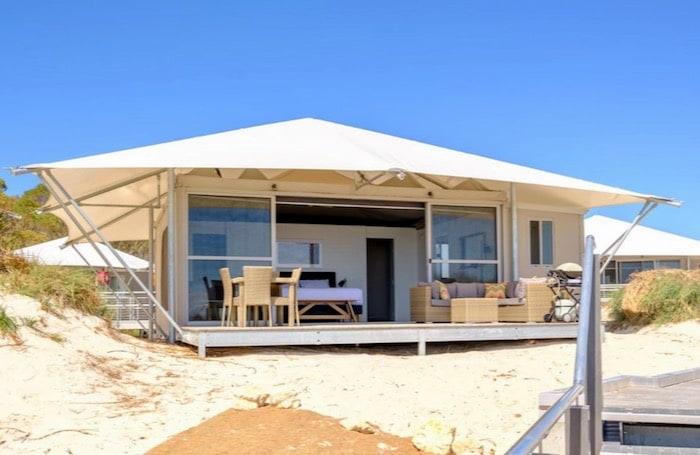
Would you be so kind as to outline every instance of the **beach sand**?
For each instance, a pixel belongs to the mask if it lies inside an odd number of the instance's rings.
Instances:
[[[437,421],[455,427],[457,437],[479,441],[503,454],[538,417],[538,394],[569,386],[573,380],[574,340],[428,344],[427,356],[417,356],[415,345],[356,347],[316,347],[209,349],[207,359],[199,359],[192,347],[150,342],[118,333],[103,320],[66,310],[59,316],[42,311],[38,302],[26,297],[0,294],[0,304],[12,316],[32,326],[19,329],[20,341],[0,337],[0,362],[2,369],[0,419],[0,453],[142,454],[159,446],[182,432],[199,425],[227,411],[231,425],[256,425],[265,434],[286,435],[288,452],[303,453],[361,453],[363,447],[377,447],[379,452],[410,453],[406,440],[392,440],[391,435],[409,438],[427,421]],[[621,375],[654,375],[700,366],[700,322],[692,322],[605,334],[602,350],[603,378]],[[336,424],[339,419],[368,422],[380,428],[384,438],[351,442],[367,435],[345,430],[339,442],[322,439],[312,449],[291,439],[301,426],[306,439]],[[241,450],[224,450],[225,434],[202,447],[201,453],[255,453],[248,441],[231,436]],[[243,417],[231,410],[258,408],[261,397],[284,406],[311,412],[269,408]],[[285,413],[274,419],[271,412]]]

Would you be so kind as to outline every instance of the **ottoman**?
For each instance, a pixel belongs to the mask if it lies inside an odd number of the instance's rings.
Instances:
[[[451,322],[494,322],[498,321],[498,299],[494,298],[453,298],[451,301]]]

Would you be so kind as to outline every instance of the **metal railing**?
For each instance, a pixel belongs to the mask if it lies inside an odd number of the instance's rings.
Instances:
[[[579,320],[573,383],[563,394],[506,453],[510,455],[541,453],[542,442],[561,418],[565,416],[566,426],[566,454],[576,454],[599,453],[602,445],[602,423],[601,419],[602,403],[601,342],[599,288],[599,260],[593,253],[595,242],[593,236],[587,236],[585,242]],[[583,396],[584,405],[578,404]]]
[[[145,291],[106,291],[101,293],[102,298],[109,312],[114,327],[124,329],[147,329],[153,313],[149,296]]]
[[[611,299],[615,292],[626,287],[626,284],[600,284],[600,298],[602,302],[606,302]]]

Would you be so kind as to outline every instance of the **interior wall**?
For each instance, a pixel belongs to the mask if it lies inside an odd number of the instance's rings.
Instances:
[[[409,288],[417,283],[417,271],[415,265],[418,261],[417,230],[408,228],[391,228],[356,226],[279,224],[277,228],[277,240],[298,240],[317,241],[321,243],[321,267],[307,270],[331,271],[335,272],[337,281],[347,279],[346,287],[363,289],[363,316],[362,320],[366,320],[366,297],[367,291],[366,268],[366,238],[385,238],[394,240],[395,310],[396,321],[406,321],[410,320],[408,295]]]

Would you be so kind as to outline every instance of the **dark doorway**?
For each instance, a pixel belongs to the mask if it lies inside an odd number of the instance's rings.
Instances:
[[[394,294],[393,239],[367,239],[367,320],[371,322],[382,321],[394,321]]]

